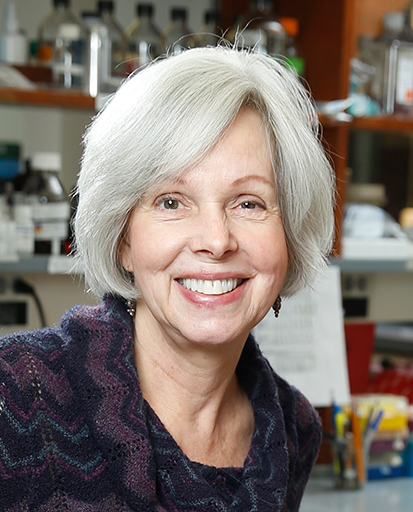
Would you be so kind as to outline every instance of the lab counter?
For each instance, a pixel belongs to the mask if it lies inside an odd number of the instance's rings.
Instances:
[[[334,489],[332,478],[312,476],[309,481],[302,501],[300,512],[413,512],[413,479],[405,477],[403,478],[393,478],[371,481],[367,482],[362,489],[354,490],[338,490]]]

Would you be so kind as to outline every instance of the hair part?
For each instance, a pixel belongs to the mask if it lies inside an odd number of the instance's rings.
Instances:
[[[131,213],[149,188],[166,180],[176,179],[202,161],[222,138],[244,105],[260,111],[271,144],[278,199],[288,246],[290,261],[282,291],[282,295],[291,295],[312,282],[331,249],[334,226],[334,176],[321,144],[318,117],[308,93],[295,74],[275,59],[259,53],[223,47],[190,49],[178,55],[158,60],[129,77],[93,121],[84,136],[84,149],[77,187],[79,204],[74,223],[76,257],[84,271],[87,285],[97,297],[109,293],[133,300],[139,293],[120,261],[120,252]]]

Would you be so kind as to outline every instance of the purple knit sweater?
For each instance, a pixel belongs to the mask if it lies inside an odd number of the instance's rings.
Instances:
[[[66,313],[59,328],[14,334],[0,339],[0,510],[11,512],[46,512],[68,510],[74,512],[160,511],[207,512],[297,511],[312,466],[316,457],[321,439],[321,430],[318,416],[304,397],[274,373],[251,336],[247,341],[237,368],[238,376],[251,401],[255,417],[255,428],[249,453],[242,468],[216,468],[192,462],[185,456],[141,394],[133,353],[132,322],[121,299],[107,297],[96,307],[79,306]]]

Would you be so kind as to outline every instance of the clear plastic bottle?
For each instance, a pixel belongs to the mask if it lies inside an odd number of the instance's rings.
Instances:
[[[110,46],[110,54],[111,58],[110,67],[110,76],[121,78],[127,76],[127,71],[125,59],[127,48],[127,40],[123,30],[120,24],[117,20],[114,13],[114,1],[99,1],[97,5],[101,23],[107,27]]]
[[[187,24],[187,10],[184,8],[171,8],[171,20],[165,29],[164,33],[164,37],[167,51],[176,54],[181,53],[185,49],[195,46],[194,34]]]
[[[219,21],[220,17],[218,11],[206,11],[204,15],[204,23],[195,37],[195,46],[199,47],[212,46],[216,46],[222,36],[222,32],[218,29]]]
[[[254,48],[264,53],[277,57],[281,55],[285,55],[286,41],[286,34],[285,30],[280,22],[277,14],[274,10],[272,0],[252,0],[249,12],[245,16],[246,23],[244,25],[238,44],[248,48]]]
[[[127,39],[128,49],[126,59],[127,71],[131,72],[146,64],[163,53],[164,43],[160,31],[153,22],[154,8],[152,4],[137,4],[136,9],[136,17],[125,30],[125,35]]]
[[[57,255],[65,252],[65,245],[69,234],[68,224],[70,216],[70,206],[68,197],[58,176],[61,171],[61,155],[58,153],[38,152],[31,157],[31,165],[32,173],[23,190],[27,198],[27,203],[31,205],[33,210],[33,219],[35,226],[35,254],[50,254]]]
[[[3,23],[3,30],[0,36],[0,60],[12,63],[13,64],[27,64],[28,58],[28,42],[25,33],[20,30],[19,23],[17,17],[15,3],[10,1],[6,5],[5,13]]]
[[[43,21],[39,26],[38,43],[38,59],[40,64],[51,66],[54,84],[66,88],[81,87],[84,76],[85,48],[85,38],[86,36],[84,26],[79,22],[70,9],[70,0],[53,0],[53,8],[51,12]]]

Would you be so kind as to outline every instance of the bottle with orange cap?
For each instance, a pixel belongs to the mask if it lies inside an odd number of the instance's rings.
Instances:
[[[299,24],[298,19],[291,17],[281,17],[280,21],[286,33],[286,42],[285,55],[289,64],[300,76],[304,76],[305,72],[305,60],[301,52],[299,44]]]

